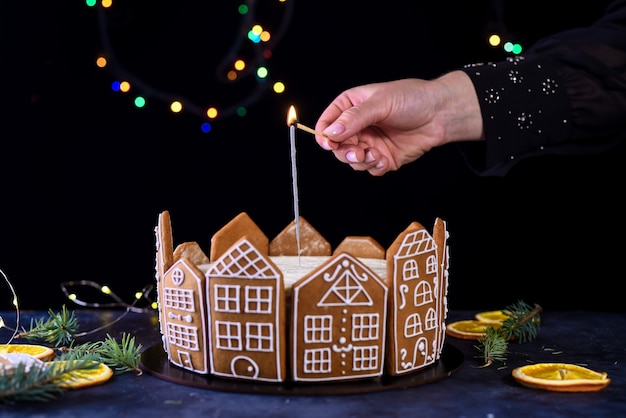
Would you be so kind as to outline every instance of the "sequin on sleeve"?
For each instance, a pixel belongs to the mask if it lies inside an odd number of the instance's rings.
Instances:
[[[468,153],[470,165],[481,174],[503,174],[521,159],[542,154],[549,150],[550,146],[558,142],[560,138],[567,138],[571,110],[568,97],[556,72],[548,62],[526,60],[524,57],[517,56],[497,63],[474,64],[468,65],[463,69],[473,81],[479,100],[483,117],[486,142],[485,154],[479,158],[473,158]]]

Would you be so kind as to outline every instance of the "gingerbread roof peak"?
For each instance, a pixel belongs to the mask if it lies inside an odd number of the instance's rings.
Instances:
[[[211,262],[215,261],[233,245],[244,236],[264,255],[269,255],[269,239],[249,216],[246,212],[242,212],[234,218],[214,234],[211,240],[210,257]]]
[[[347,236],[334,251],[334,254],[341,252],[348,252],[357,257],[364,258],[370,258],[385,259],[385,249],[374,239],[368,236]]]
[[[301,239],[300,248],[300,255],[305,256],[331,256],[331,245],[304,217],[299,216],[300,235]],[[272,256],[282,256],[280,255],[294,256],[298,255],[297,235],[295,219],[289,224],[269,243],[269,254]]]

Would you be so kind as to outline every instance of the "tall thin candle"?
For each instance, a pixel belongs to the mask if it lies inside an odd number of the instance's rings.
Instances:
[[[296,230],[296,237],[298,258],[299,266],[300,264],[301,245],[299,212],[298,189],[297,173],[295,137],[297,118],[294,106],[291,106],[288,113],[287,122],[289,128],[289,132],[291,152],[292,183],[294,213]]]

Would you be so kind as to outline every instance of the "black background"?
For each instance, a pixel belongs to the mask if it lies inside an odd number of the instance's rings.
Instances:
[[[280,96],[268,91],[250,105],[246,117],[231,116],[216,120],[210,133],[200,132],[201,117],[190,112],[172,115],[164,101],[149,98],[146,108],[135,109],[129,96],[109,89],[116,75],[93,65],[105,46],[96,9],[79,2],[3,2],[0,6],[0,74],[2,78],[0,138],[0,267],[16,288],[22,308],[55,308],[67,302],[58,284],[72,280],[91,280],[108,286],[129,303],[135,291],[154,281],[154,228],[160,211],[170,210],[175,244],[196,240],[208,254],[211,235],[240,212],[247,212],[271,240],[293,219],[289,141],[285,119],[289,105],[295,104],[300,121],[312,127],[321,111],[339,91],[357,84],[407,77],[431,78],[467,63],[505,58],[504,53],[487,47],[483,37],[494,22],[525,46],[547,33],[590,23],[601,14],[606,1],[576,6],[567,1],[470,1],[427,2],[291,1],[292,15],[268,62],[271,79],[285,81],[288,90]],[[499,309],[520,299],[552,309],[625,310],[620,293],[624,204],[620,179],[624,177],[623,149],[605,155],[570,158],[547,157],[522,163],[504,178],[477,177],[465,166],[454,144],[434,150],[415,163],[379,178],[353,171],[317,146],[309,134],[297,132],[300,213],[335,246],[347,235],[370,235],[385,247],[414,220],[431,229],[436,216],[447,221],[450,234],[450,272],[449,305],[451,309]],[[228,86],[215,79],[216,68],[240,35],[235,3],[228,1],[118,1],[104,13],[107,38],[120,66],[153,91],[182,97],[199,105],[231,105],[248,97],[257,83]],[[288,7],[276,1],[258,1],[256,11],[260,22],[277,29]],[[0,308],[10,307],[9,289],[1,284]]]

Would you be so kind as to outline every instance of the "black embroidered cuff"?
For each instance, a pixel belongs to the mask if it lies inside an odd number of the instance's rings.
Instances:
[[[482,157],[466,153],[466,157],[472,168],[480,174],[489,175],[503,175],[516,163],[525,158],[546,153],[551,145],[556,145],[566,137],[569,129],[571,109],[569,99],[555,70],[547,61],[534,60],[516,56],[504,62],[468,65],[463,69],[473,81],[479,100],[483,117],[486,140],[486,150]]]

